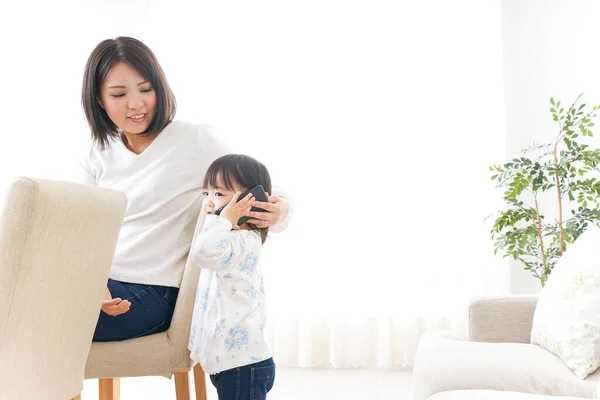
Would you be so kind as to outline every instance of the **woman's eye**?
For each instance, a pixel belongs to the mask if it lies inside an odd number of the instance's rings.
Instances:
[[[150,87],[141,91],[144,93],[147,93],[152,91],[153,89],[154,88]]]
[[[118,98],[122,97],[125,95],[123,94],[112,94],[111,97]]]

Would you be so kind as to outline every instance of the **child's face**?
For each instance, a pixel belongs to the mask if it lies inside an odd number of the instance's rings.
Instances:
[[[243,192],[247,189],[241,187],[236,183],[234,183],[234,190],[230,190],[226,188],[222,183],[219,176],[216,183],[216,187],[207,187],[203,188],[203,198],[205,210],[206,214],[213,214],[216,210],[225,205],[228,204],[237,191]]]

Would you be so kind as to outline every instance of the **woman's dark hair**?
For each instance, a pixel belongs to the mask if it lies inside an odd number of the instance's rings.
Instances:
[[[209,167],[205,175],[203,185],[205,188],[210,187],[216,187],[219,179],[226,188],[233,191],[235,183],[244,188],[249,189],[261,184],[266,193],[271,194],[272,185],[270,175],[265,165],[250,156],[239,154],[229,154],[216,159]],[[267,240],[268,228],[260,228],[252,226],[254,231],[260,235],[263,243]]]
[[[143,78],[150,82],[156,94],[157,99],[155,116],[143,135],[159,133],[173,120],[176,110],[176,101],[164,73],[153,52],[143,43],[136,39],[128,37],[118,37],[114,39],[108,39],[99,43],[88,58],[85,69],[82,88],[82,105],[94,140],[102,150],[109,145],[111,140],[119,137],[119,129],[112,121],[104,109],[99,105],[98,100],[100,96],[100,88],[110,69],[119,62],[125,62],[137,70]]]

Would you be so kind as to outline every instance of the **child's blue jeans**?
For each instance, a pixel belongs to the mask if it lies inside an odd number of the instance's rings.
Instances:
[[[224,371],[210,376],[211,381],[217,390],[219,400],[266,400],[266,395],[273,387],[275,375],[275,365],[272,358],[256,363]]]

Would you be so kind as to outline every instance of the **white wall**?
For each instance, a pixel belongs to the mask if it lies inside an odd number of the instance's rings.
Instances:
[[[549,98],[553,97],[570,104],[580,93],[584,93],[584,100],[589,104],[600,104],[600,2],[592,0],[504,0],[502,4],[502,25],[505,77],[505,97],[506,155],[507,159],[520,155],[520,150],[535,142],[553,141],[557,133],[557,127],[552,120],[549,110]],[[511,262],[511,292],[516,293],[537,293],[540,289],[539,282],[524,271],[519,263]],[[597,138],[593,144],[600,144]]]
[[[67,18],[57,12],[55,2],[36,2],[34,14],[25,2],[3,2],[0,11],[0,29],[2,46],[0,116],[4,123],[1,135],[6,139],[0,147],[0,182],[2,186],[14,175],[31,175],[69,180],[80,147],[87,142],[86,126],[79,109],[79,84],[86,56],[97,41],[119,34],[139,36],[155,50],[171,80],[180,104],[180,117],[215,124],[226,138],[249,120],[260,120],[263,127],[234,141],[244,148],[252,146],[253,134],[276,131],[290,120],[290,107],[281,106],[288,89],[274,87],[261,98],[263,114],[243,111],[257,99],[240,98],[240,93],[261,93],[269,79],[287,80],[283,72],[295,65],[307,78],[293,80],[294,90],[316,103],[304,111],[313,115],[336,104],[337,118],[321,118],[340,121],[347,104],[322,97],[323,85],[317,91],[315,70],[326,69],[333,78],[345,66],[352,66],[358,77],[367,66],[373,71],[386,67],[386,73],[373,74],[383,88],[393,86],[394,90],[371,92],[365,79],[355,82],[365,98],[382,99],[371,108],[384,110],[388,117],[403,107],[390,92],[407,93],[407,76],[415,75],[426,65],[435,65],[437,60],[415,64],[413,71],[399,52],[387,52],[382,43],[377,49],[348,33],[357,31],[351,22],[346,27],[338,20],[330,26],[346,31],[344,53],[330,54],[330,47],[316,36],[329,33],[328,24],[335,18],[337,7],[326,9],[316,4],[294,11],[297,16],[273,22],[267,15],[257,24],[249,24],[243,6],[234,13],[225,7],[207,4],[194,12],[182,13],[183,6],[162,7],[158,1],[119,1],[85,2],[61,1],[79,17]],[[531,142],[553,139],[556,131],[548,111],[548,100],[551,96],[568,102],[584,91],[586,101],[600,104],[600,58],[598,49],[600,34],[600,2],[592,0],[503,0],[502,5],[502,26],[505,76],[506,158],[512,158]],[[379,37],[387,39],[388,49],[398,48],[400,41],[412,49],[408,34],[411,11],[408,1],[393,8],[392,3],[378,2],[379,7],[386,3],[386,13],[371,5],[366,14],[357,11],[356,15],[372,16],[373,26],[386,26]],[[539,284],[514,261],[511,265],[511,288],[514,293],[538,292]],[[384,121],[381,110],[364,115],[356,132],[373,130],[368,123],[377,123],[380,130],[397,131],[400,123],[393,118]],[[295,169],[272,154],[261,154],[277,165],[290,188],[302,187],[304,182]],[[243,52],[261,43],[269,43],[281,53],[269,71],[247,61],[269,57],[269,45],[260,46],[261,53]],[[320,128],[319,136],[338,127],[300,121],[287,127],[289,132],[297,125],[298,134]],[[174,24],[167,33],[153,25],[158,10]],[[352,55],[360,51],[369,55],[374,62],[354,65]],[[246,76],[226,73],[241,61],[249,65]],[[328,81],[334,92],[349,87],[341,77]],[[449,94],[454,90],[444,74],[435,84]],[[440,19],[437,30],[427,31],[433,41],[443,39]],[[272,35],[268,27],[287,32],[288,36]],[[311,56],[328,62],[310,67]],[[426,45],[429,36],[419,33],[420,46]],[[225,47],[242,58],[238,59],[220,50]],[[304,20],[319,21],[306,30]],[[268,9],[279,14],[283,13],[270,2]],[[235,33],[254,32],[245,40]],[[297,25],[291,30],[281,24],[292,22]],[[163,40],[167,35],[178,39],[171,43]],[[310,89],[321,95],[309,97]],[[408,104],[413,104],[425,99],[415,98]],[[401,24],[391,22],[405,16]],[[300,46],[308,41],[316,47]],[[206,40],[191,40],[195,35]],[[466,28],[462,40],[469,37]],[[497,128],[502,121],[492,122]],[[471,9],[473,15],[482,12]],[[231,118],[234,108],[236,119]]]
[[[313,353],[332,358],[331,365],[411,365],[419,336],[424,330],[440,328],[441,317],[461,317],[469,299],[484,293],[506,293],[506,261],[494,256],[484,217],[497,208],[500,197],[494,192],[487,166],[504,159],[502,52],[500,0],[357,0],[253,1],[201,2],[149,0],[97,0],[0,1],[0,92],[0,184],[18,174],[68,180],[78,170],[77,161],[89,135],[80,109],[79,94],[84,62],[95,45],[104,38],[130,34],[150,45],[164,68],[178,100],[178,118],[215,125],[219,136],[238,150],[262,159],[273,173],[273,179],[292,192],[297,205],[293,225],[280,237],[269,238],[263,253],[272,319],[292,328],[276,331],[279,365],[321,363]],[[350,337],[361,346],[344,347]],[[350,321],[358,329],[348,329],[341,320]],[[304,324],[303,316],[322,319]],[[318,351],[331,344],[331,351]]]

